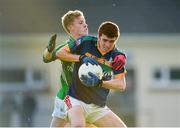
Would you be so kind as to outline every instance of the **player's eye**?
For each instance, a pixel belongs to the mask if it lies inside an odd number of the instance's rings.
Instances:
[[[113,43],[115,42],[115,40],[111,40],[108,42]]]
[[[85,22],[81,21],[80,20],[79,24],[83,24]]]
[[[103,42],[107,42],[108,40],[107,39],[103,39]]]

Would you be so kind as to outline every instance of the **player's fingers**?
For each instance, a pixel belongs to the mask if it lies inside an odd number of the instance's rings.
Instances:
[[[116,66],[115,70],[120,70],[124,65],[125,64],[121,63],[120,64]]]
[[[89,57],[89,63],[91,63],[93,65],[98,65],[98,62],[93,58]]]
[[[55,42],[57,35],[55,34],[51,37],[50,41],[52,45],[56,43]]]
[[[119,61],[112,64],[115,68],[116,67],[124,64],[123,63],[123,62]]]
[[[92,61],[95,65],[99,65],[99,63],[94,59],[92,59]]]
[[[86,61],[85,63],[87,67],[88,65],[89,61]]]
[[[85,75],[81,75],[80,79],[83,80],[87,80],[88,77]]]
[[[114,57],[116,58],[112,61],[115,62],[118,60],[118,57]]]
[[[97,76],[91,72],[88,72],[88,75],[93,78],[93,77]]]
[[[58,34],[54,34],[52,37],[52,39],[56,39],[57,35]]]

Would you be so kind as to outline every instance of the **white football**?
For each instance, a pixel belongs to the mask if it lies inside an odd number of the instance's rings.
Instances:
[[[80,67],[78,73],[79,78],[81,78],[81,75],[85,75],[89,76],[88,73],[89,72],[91,72],[97,76],[98,76],[99,79],[102,79],[103,75],[103,71],[100,65],[93,65],[90,63],[89,62],[87,66],[84,62]]]

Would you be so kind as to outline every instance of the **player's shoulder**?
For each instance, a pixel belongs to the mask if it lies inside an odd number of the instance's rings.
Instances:
[[[74,41],[73,46],[80,46],[88,44],[93,42],[97,42],[97,37],[95,36],[89,35],[85,35],[87,36],[83,36],[79,38]]]
[[[118,55],[124,55],[126,58],[126,56],[125,52],[116,47],[112,50],[112,56],[114,56],[114,57]]]
[[[83,36],[77,39],[78,42],[82,42],[91,41],[97,41],[97,37],[92,35],[85,35],[87,36]]]
[[[123,51],[116,47],[115,46],[112,50],[112,52],[113,54],[118,53],[123,53]]]
[[[66,41],[65,43],[57,45],[55,49],[56,51],[63,47],[68,43]]]
[[[75,40],[73,41],[75,42],[68,43],[69,48],[70,46],[71,51],[75,51],[77,48],[86,46],[88,44],[92,44],[92,42],[97,42],[97,37],[89,35],[85,35],[87,36],[83,36]]]

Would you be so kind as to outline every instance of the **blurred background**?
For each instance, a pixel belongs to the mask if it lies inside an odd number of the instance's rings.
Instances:
[[[144,127],[180,127],[180,0],[63,0],[0,0],[0,127],[5,126],[35,126],[48,127],[50,124],[52,111],[54,104],[54,100],[56,93],[60,87],[59,82],[59,75],[61,71],[61,65],[59,60],[48,64],[43,63],[42,56],[49,39],[53,33],[58,33],[57,44],[63,43],[68,37],[64,31],[60,23],[61,16],[68,11],[77,9],[83,11],[86,18],[89,29],[91,35],[97,35],[97,29],[101,22],[108,20],[115,22],[120,26],[121,34],[117,47],[123,50],[127,55],[127,88],[125,92],[120,92],[112,91],[108,98],[108,105],[128,126],[135,127],[143,126]]]

